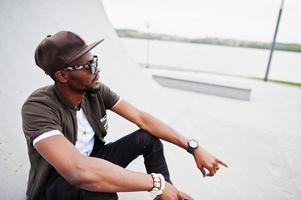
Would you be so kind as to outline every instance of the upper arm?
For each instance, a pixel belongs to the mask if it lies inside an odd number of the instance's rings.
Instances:
[[[50,164],[67,180],[72,183],[76,184],[77,181],[76,172],[80,166],[79,165],[84,156],[82,156],[72,143],[67,140],[63,135],[55,135],[44,139],[37,142],[34,147],[45,160]]]
[[[61,132],[62,132],[62,128],[60,124],[60,117],[57,110],[54,109],[51,105],[47,104],[42,101],[31,100],[26,102],[25,103],[22,108],[22,123],[23,129],[25,136],[29,141],[32,145],[34,140],[34,139],[38,137],[42,134],[50,131],[57,130]]]
[[[112,108],[111,109],[112,111],[130,121],[134,123],[141,128],[143,125],[143,118],[144,112],[143,112],[125,100],[123,98],[119,103]]]
[[[37,98],[34,96],[24,103],[22,110],[23,131],[28,141],[39,153],[44,159],[54,167],[56,168],[58,172],[62,175],[66,177],[70,175],[73,171],[74,163],[77,163],[78,155],[81,155],[77,149],[63,136],[62,132],[61,121],[59,113],[50,103],[46,103],[43,101],[44,95],[42,100]],[[45,136],[53,131],[60,133],[50,136]]]

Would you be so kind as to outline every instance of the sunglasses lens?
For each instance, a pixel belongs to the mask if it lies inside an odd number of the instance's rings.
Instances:
[[[98,60],[97,56],[94,56],[93,60],[91,64],[91,71],[93,75],[95,73],[98,66]]]

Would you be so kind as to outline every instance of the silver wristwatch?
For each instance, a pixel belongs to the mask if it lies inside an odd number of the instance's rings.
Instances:
[[[197,140],[193,139],[189,139],[187,143],[187,148],[186,149],[189,153],[193,153],[195,149],[197,149],[199,146],[199,144]]]

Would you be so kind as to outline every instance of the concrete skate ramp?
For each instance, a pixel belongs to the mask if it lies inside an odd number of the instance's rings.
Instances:
[[[42,86],[51,84],[52,80],[43,73],[34,63],[34,50],[40,41],[49,34],[53,34],[61,30],[70,30],[75,32],[82,36],[89,43],[105,37],[105,41],[92,52],[98,55],[100,60],[101,75],[101,80],[108,85],[122,96],[140,107],[153,113],[162,116],[164,108],[158,108],[154,105],[162,103],[163,99],[158,102],[158,94],[156,91],[161,89],[157,85],[152,82],[151,78],[142,73],[139,68],[130,58],[125,50],[120,44],[117,36],[108,20],[101,1],[97,0],[84,1],[78,0],[64,0],[50,1],[30,0],[26,1],[20,0],[0,0],[0,36],[1,40],[0,47],[1,69],[0,78],[1,82],[0,91],[1,108],[0,123],[0,156],[1,160],[0,169],[0,193],[1,199],[20,199],[25,198],[25,191],[28,174],[29,165],[25,140],[22,130],[20,110],[23,103],[30,93]],[[137,128],[130,125],[113,115],[110,126],[110,135],[107,139],[113,139],[117,138]]]
[[[207,95],[162,88],[152,81],[151,74],[139,68],[131,59],[120,43],[106,15],[101,0],[84,1],[76,0],[26,0],[0,0],[0,56],[1,60],[0,87],[1,112],[0,119],[0,182],[0,200],[24,199],[29,166],[25,139],[22,131],[20,111],[22,104],[32,91],[42,86],[53,83],[35,64],[33,56],[36,45],[47,35],[55,33],[60,30],[70,30],[79,34],[89,43],[104,37],[104,42],[92,52],[100,57],[101,80],[126,99],[143,109],[148,111],[164,120],[188,137],[199,139],[201,145],[214,154],[228,162],[230,169],[221,168],[220,172],[213,178],[207,178],[203,179],[191,156],[173,145],[165,145],[166,155],[173,181],[178,188],[190,194],[196,199],[243,199],[247,200],[286,199],[296,200],[301,198],[301,178],[300,167],[301,139],[300,135],[301,125],[301,92],[300,88],[288,87],[254,80],[250,81],[252,88],[252,101],[247,102]],[[107,141],[116,139],[137,128],[111,113],[109,117],[109,132]],[[146,192],[140,193],[120,193],[120,200],[145,200],[150,199]],[[143,171],[143,161],[139,159],[128,167],[135,170]]]

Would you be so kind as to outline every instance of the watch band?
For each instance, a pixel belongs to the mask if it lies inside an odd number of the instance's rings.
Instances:
[[[192,154],[195,149],[194,149],[189,146],[188,146],[186,150],[187,150],[187,152]]]

